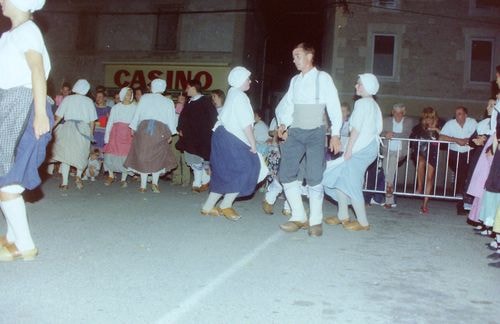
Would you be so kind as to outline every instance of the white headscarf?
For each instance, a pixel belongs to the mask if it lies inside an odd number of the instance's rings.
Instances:
[[[238,88],[241,87],[251,74],[251,72],[245,68],[241,66],[237,66],[231,70],[228,76],[228,82],[230,86]]]
[[[89,92],[90,88],[90,86],[89,82],[85,79],[79,79],[74,85],[72,89],[72,91],[81,95],[85,95]]]
[[[45,0],[10,0],[12,4],[20,10],[26,12],[33,12],[37,10],[39,10],[44,6],[45,2]]]
[[[162,79],[156,79],[151,82],[151,89],[152,93],[161,93],[165,91],[166,87],[166,81]]]
[[[119,97],[121,102],[123,102],[124,101],[127,94],[128,90],[131,90],[131,88],[127,87],[125,87],[121,89],[119,93]],[[132,95],[131,102],[133,99],[133,93],[132,91]]]
[[[376,76],[370,73],[359,74],[360,81],[366,90],[370,95],[375,95],[378,91],[380,86]]]

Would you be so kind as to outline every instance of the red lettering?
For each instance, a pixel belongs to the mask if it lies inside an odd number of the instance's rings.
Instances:
[[[147,86],[145,79],[144,72],[141,70],[135,70],[134,73],[130,82],[130,86],[132,87],[136,87],[137,85],[143,89],[145,89]]]
[[[173,89],[173,71],[167,71],[166,77],[167,89]]]
[[[119,70],[115,72],[114,77],[114,83],[117,87],[121,88],[126,87],[130,84],[128,81],[122,80],[123,75],[124,76],[126,77],[130,76],[130,73],[126,70]]]
[[[175,89],[179,89],[182,90],[186,88],[187,86],[188,81],[191,80],[191,76],[192,72],[191,71],[187,71],[187,76],[186,73],[183,71],[176,71],[175,76]]]
[[[151,81],[160,77],[163,73],[161,71],[157,70],[151,70],[148,74],[148,79]]]
[[[213,82],[213,79],[210,73],[206,71],[200,71],[195,75],[194,79],[200,81],[203,90],[210,88]]]

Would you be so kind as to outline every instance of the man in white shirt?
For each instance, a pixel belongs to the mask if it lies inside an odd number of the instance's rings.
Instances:
[[[279,172],[279,177],[292,211],[292,216],[289,221],[280,226],[284,232],[294,232],[300,229],[309,227],[308,234],[312,236],[321,236],[323,216],[322,207],[324,192],[321,184],[325,165],[325,149],[326,127],[324,122],[325,108],[332,125],[331,130],[330,150],[336,153],[341,150],[340,135],[340,130],[342,123],[342,115],[337,90],[330,75],[325,72],[317,70],[314,65],[314,48],[306,43],[301,43],[292,50],[293,61],[300,74],[293,77],[288,90],[276,109],[276,115],[278,122],[278,136],[285,141],[281,145],[281,162]],[[299,166],[301,160],[305,155],[305,177],[309,190],[310,215],[308,220],[301,197],[301,184],[298,180]]]
[[[386,208],[390,208],[396,206],[393,194],[395,183],[395,176],[399,161],[403,160],[406,156],[408,151],[408,145],[394,138],[409,138],[412,129],[414,125],[413,119],[405,117],[406,109],[404,103],[398,103],[393,106],[392,112],[392,116],[384,118],[383,123],[383,135],[388,141],[384,151],[384,157],[383,164],[386,186],[386,198],[384,206]]]
[[[464,195],[464,186],[468,170],[468,153],[471,148],[468,144],[470,136],[474,133],[477,127],[477,123],[475,119],[468,117],[468,112],[466,108],[462,106],[458,106],[455,111],[455,118],[446,123],[441,130],[439,140],[452,142],[449,148],[449,154],[448,165],[450,170],[455,173],[456,190],[456,194]],[[462,215],[466,213],[463,207],[463,199],[457,206],[457,214]]]

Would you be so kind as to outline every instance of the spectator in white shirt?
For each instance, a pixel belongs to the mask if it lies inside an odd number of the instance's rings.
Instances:
[[[446,123],[441,130],[439,139],[445,141],[451,142],[449,149],[448,167],[455,173],[456,189],[456,194],[460,194],[463,195],[465,182],[468,170],[468,153],[471,148],[468,144],[470,138],[477,128],[477,123],[475,119],[468,117],[468,113],[467,108],[460,106],[455,109],[455,118]],[[465,214],[463,207],[463,200],[457,206],[457,214]]]

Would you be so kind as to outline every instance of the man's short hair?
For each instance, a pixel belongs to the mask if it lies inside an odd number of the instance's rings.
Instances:
[[[310,44],[306,42],[302,42],[297,45],[296,45],[294,49],[300,48],[304,50],[308,55],[309,53],[313,55],[314,58],[315,54],[315,50],[314,47]]]
[[[462,106],[458,106],[455,110],[455,111],[459,110],[463,110],[464,113],[468,115],[468,109],[466,107]]]
[[[200,81],[196,79],[193,79],[188,81],[188,85],[191,87],[194,87],[196,89],[197,93],[201,93],[202,88],[201,83]]]
[[[404,104],[402,103],[398,103],[394,104],[392,109],[395,110],[403,110],[403,112],[406,112],[406,108]]]

